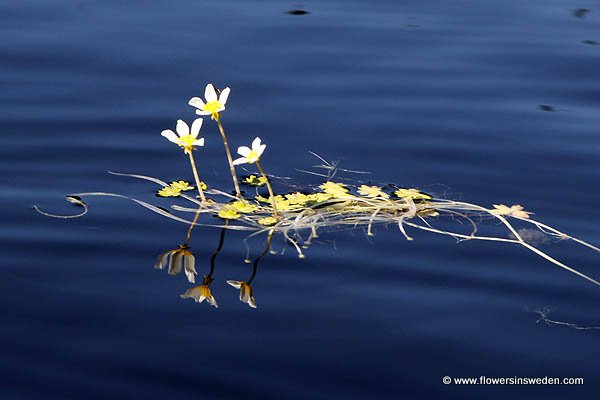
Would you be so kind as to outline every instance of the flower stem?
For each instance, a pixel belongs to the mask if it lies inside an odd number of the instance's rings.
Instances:
[[[203,191],[201,186],[201,182],[199,178],[192,151],[188,151],[187,153],[188,153],[191,165],[195,180],[202,203],[206,202],[206,199]]]
[[[274,217],[278,218],[279,216],[276,205],[276,201],[274,193],[269,180],[261,166],[259,161],[256,161],[256,165],[264,179],[265,179],[266,183],[269,193],[271,199],[271,203],[273,208],[274,213],[273,214]]]
[[[239,198],[241,198],[241,193],[235,168],[233,164],[233,160],[231,154],[228,144],[227,138],[222,124],[220,120],[220,116],[218,115],[214,118],[218,125],[219,130],[225,147],[226,155],[228,159],[229,164],[236,195]]]
[[[261,259],[267,254],[270,248],[272,238],[274,231],[275,230],[271,229],[268,234],[267,240],[265,248],[261,254],[256,258],[253,264],[253,271],[250,277],[247,281],[247,284],[250,285],[256,276],[258,264]]]
[[[195,215],[195,216],[189,228],[186,236],[186,240],[183,246],[186,247],[188,247],[191,237],[192,232],[199,218],[201,211],[201,209],[199,208]]]
[[[225,220],[225,224],[223,228],[221,230],[220,236],[219,243],[215,251],[212,255],[210,261],[210,271],[208,275],[207,276],[211,277],[211,280],[214,272],[215,266],[215,261],[217,256],[220,252],[222,249],[224,243],[225,235],[229,221],[230,220]]]

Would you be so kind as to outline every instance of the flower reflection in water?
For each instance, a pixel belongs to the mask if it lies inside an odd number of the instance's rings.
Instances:
[[[195,267],[195,256],[188,250],[190,249],[189,244],[192,232],[200,215],[200,210],[198,210],[191,225],[188,230],[186,237],[186,241],[176,249],[170,250],[159,255],[154,267],[161,270],[168,266],[168,273],[171,275],[176,275],[180,273],[183,267],[187,278],[190,283],[195,283],[195,277],[197,274]]]
[[[257,257],[253,264],[253,271],[250,277],[247,281],[242,281],[228,280],[227,283],[233,287],[240,290],[240,301],[247,304],[253,308],[257,308],[255,300],[253,294],[253,289],[251,285],[256,276],[257,270],[258,265],[260,261],[269,251],[274,230],[270,230],[267,238],[267,242],[265,248],[261,254]]]
[[[196,302],[201,303],[205,300],[211,305],[217,308],[219,307],[211,291],[210,286],[211,281],[212,283],[212,277],[206,276],[203,281],[203,284],[186,290],[180,297],[184,299],[187,298],[193,298]]]
[[[224,241],[228,223],[228,220],[225,220],[225,225],[221,230],[219,243],[215,251],[211,256],[209,273],[204,276],[202,285],[201,285],[187,289],[180,297],[184,299],[189,298],[193,298],[196,302],[201,303],[205,300],[211,305],[218,308],[218,305],[211,291],[210,286],[213,281],[213,276],[215,269],[215,261],[217,256],[223,248]]]
[[[187,244],[180,245],[177,249],[167,251],[159,256],[155,266],[156,269],[162,269],[168,265],[168,273],[171,275],[176,275],[180,273],[183,267],[186,277],[190,283],[194,283],[197,272],[195,268],[195,257],[189,250]]]

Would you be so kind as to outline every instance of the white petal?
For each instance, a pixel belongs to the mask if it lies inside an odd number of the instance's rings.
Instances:
[[[248,160],[244,157],[240,157],[232,162],[233,165],[239,165],[248,163]]]
[[[239,148],[238,146],[237,153],[240,155],[244,157],[247,157],[250,153],[252,151],[249,147],[245,146],[240,146]]]
[[[217,100],[217,96],[213,85],[208,83],[205,89],[205,98],[207,102],[209,102]]]
[[[233,287],[237,289],[240,289],[242,282],[233,280],[227,280],[227,283]]]
[[[161,132],[161,135],[170,141],[177,144],[178,142],[178,136],[171,130],[165,130]]]
[[[203,119],[202,118],[198,118],[193,121],[191,129],[191,133],[192,137],[196,138],[198,135],[202,125],[203,121]]]
[[[209,111],[206,111],[201,109],[197,109],[196,112],[197,115],[210,115],[213,114]]]
[[[205,104],[203,100],[198,97],[194,97],[189,100],[188,104],[194,107],[199,108],[203,107]]]
[[[261,144],[257,150],[255,150],[256,152],[259,156],[259,157],[262,156],[263,153],[266,148],[266,144],[262,144],[262,146]]]
[[[258,137],[257,137],[253,140],[252,145],[252,151],[253,149],[257,153],[261,145],[261,139]]]
[[[201,138],[199,139],[194,142],[193,141],[193,146],[204,146],[204,143],[205,139],[203,138]]]
[[[189,126],[182,120],[178,120],[177,122],[176,131],[180,137],[187,135],[190,133],[189,128]]]
[[[225,87],[227,88],[223,89],[219,97],[219,102],[224,106],[226,103],[228,99],[228,97],[230,93],[230,89],[229,87]]]

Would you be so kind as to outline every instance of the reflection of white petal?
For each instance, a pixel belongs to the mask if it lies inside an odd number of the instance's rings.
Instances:
[[[163,130],[161,133],[161,135],[170,141],[177,144],[178,142],[178,136],[171,130]]]
[[[208,298],[207,299],[207,300],[210,304],[216,308],[218,308],[218,305],[215,298],[212,296]]]
[[[154,266],[155,269],[160,269],[162,270],[167,264],[168,259],[170,254],[171,254],[171,250],[160,255],[159,256]]]
[[[199,302],[201,297],[201,291],[199,287],[188,288],[183,294],[180,295],[181,298],[192,298],[197,302]]]
[[[199,132],[203,122],[203,120],[202,118],[198,118],[193,121],[191,129],[191,136],[195,138],[198,136]]]
[[[246,284],[242,284],[240,290],[240,301],[247,303],[249,300],[250,293],[249,288],[250,287]]]
[[[252,287],[248,284],[244,282],[239,282],[240,284],[240,301],[247,304],[252,308],[256,308],[256,304],[253,295]]]
[[[189,126],[182,120],[178,120],[177,123],[176,130],[179,136],[181,137],[189,134]]]
[[[249,306],[253,308],[257,308],[254,297],[252,296],[251,295],[250,300],[248,303]]]
[[[193,297],[192,292],[197,288],[191,288],[189,289],[188,289],[183,293],[179,296],[182,298],[188,298]]]
[[[247,157],[250,153],[252,151],[249,147],[245,146],[240,146],[239,148],[238,146],[237,153],[240,155],[244,157]]]
[[[217,96],[213,85],[212,84],[208,84],[205,89],[205,98],[207,102],[209,102],[217,100]]]
[[[233,287],[237,289],[240,289],[242,282],[233,280],[227,280],[227,283]]]
[[[180,273],[181,271],[182,262],[182,258],[183,256],[181,252],[178,251],[173,253],[170,260],[168,273],[171,275],[176,275]]]
[[[248,161],[244,156],[233,161],[232,165],[239,165],[247,163]]]
[[[198,97],[193,97],[193,98],[189,100],[188,104],[194,107],[199,108],[203,107],[206,104]]]
[[[226,104],[228,97],[230,93],[230,89],[229,87],[225,87],[227,88],[223,89],[219,97],[219,102],[224,105]]]
[[[188,280],[191,284],[195,282],[195,275],[197,275],[197,273],[195,267],[195,257],[191,254],[186,254],[183,259],[184,261],[184,271]]]

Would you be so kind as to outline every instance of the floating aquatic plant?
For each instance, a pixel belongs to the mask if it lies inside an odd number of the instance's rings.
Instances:
[[[374,226],[395,224],[406,240],[413,240],[406,228],[450,236],[458,241],[477,240],[508,243],[520,245],[552,263],[596,285],[600,282],[543,252],[534,244],[557,240],[570,240],[599,253],[600,248],[532,219],[531,214],[520,205],[495,204],[490,208],[471,203],[438,197],[415,188],[394,185],[352,184],[335,179],[337,172],[363,173],[359,171],[345,170],[315,154],[323,163],[316,167],[327,170],[325,174],[308,171],[303,171],[322,177],[323,181],[317,186],[291,190],[286,185],[276,196],[271,182],[260,162],[266,147],[259,137],[254,138],[251,147],[239,146],[236,152],[241,156],[233,161],[221,119],[230,91],[227,87],[218,94],[213,85],[207,84],[204,95],[205,101],[195,96],[189,101],[199,115],[209,115],[216,122],[224,144],[236,195],[213,187],[200,180],[193,153],[199,147],[204,147],[206,139],[198,137],[204,120],[197,118],[190,126],[182,120],[177,120],[176,131],[166,130],[160,134],[183,149],[189,159],[196,186],[182,180],[168,182],[146,175],[111,173],[116,175],[149,181],[159,186],[156,193],[160,197],[175,198],[189,202],[189,206],[173,204],[166,208],[120,194],[101,192],[76,193],[66,197],[68,201],[84,209],[79,214],[66,216],[47,213],[36,206],[37,211],[47,216],[59,218],[78,218],[88,213],[88,206],[81,198],[95,196],[111,196],[130,200],[160,215],[190,225],[185,242],[159,256],[155,268],[162,269],[168,267],[169,274],[176,275],[183,269],[190,283],[194,283],[196,274],[196,257],[191,253],[189,245],[193,227],[200,226],[221,228],[220,243],[211,258],[210,272],[204,276],[201,285],[188,289],[181,297],[194,299],[198,302],[206,301],[217,308],[217,303],[211,291],[216,258],[223,246],[225,232],[229,230],[248,232],[248,238],[266,233],[267,241],[265,249],[254,261],[252,275],[246,281],[228,280],[230,285],[240,290],[240,300],[252,307],[256,307],[251,284],[255,278],[258,262],[268,253],[274,236],[280,236],[294,247],[299,257],[304,258],[304,251],[321,232],[345,229],[365,229],[368,236],[373,236]],[[479,234],[480,228],[485,221],[495,221],[506,231],[504,236]],[[235,165],[255,164],[260,175],[254,174],[238,180]],[[255,189],[255,194],[243,196],[239,184]],[[467,230],[441,228],[452,222],[457,228],[467,226]],[[515,222],[529,226],[529,229],[516,229]],[[268,198],[259,192],[264,185],[268,190]],[[186,213],[195,213],[192,220],[185,218]],[[190,194],[195,188],[198,192],[198,198]]]

